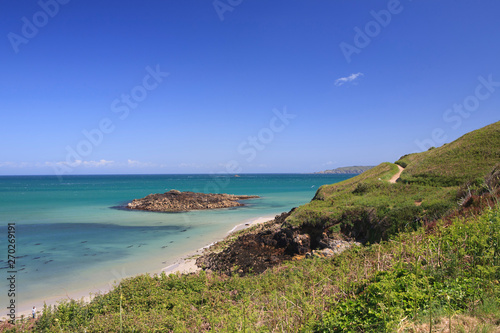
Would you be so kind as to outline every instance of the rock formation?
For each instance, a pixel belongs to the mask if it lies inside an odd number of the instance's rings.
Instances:
[[[283,227],[283,223],[290,213],[283,213],[275,218],[273,222],[257,229],[253,232],[245,233],[219,252],[209,250],[197,259],[196,264],[203,269],[230,275],[234,274],[243,275],[250,273],[260,273],[287,260],[292,260],[313,257],[332,257],[354,246],[360,246],[358,242],[333,239],[323,233],[317,234],[309,233],[305,230]]]
[[[247,199],[260,198],[257,196],[221,194],[210,194],[190,192],[181,192],[177,190],[172,190],[162,194],[152,194],[140,199],[135,199],[127,205],[127,209],[161,212],[182,212],[194,210],[203,210],[225,208],[244,206],[244,204],[238,201]]]

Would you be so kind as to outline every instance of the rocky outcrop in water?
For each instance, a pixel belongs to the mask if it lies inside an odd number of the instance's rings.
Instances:
[[[182,212],[194,210],[204,210],[244,206],[245,205],[239,201],[248,199],[259,198],[258,196],[244,195],[218,194],[209,193],[181,192],[177,190],[172,190],[162,194],[152,194],[140,199],[135,199],[127,205],[128,209],[149,211],[162,212]]]

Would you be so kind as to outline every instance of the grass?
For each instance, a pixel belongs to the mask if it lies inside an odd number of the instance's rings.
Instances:
[[[468,194],[463,189],[479,190],[484,182],[484,177],[500,160],[500,121],[481,129],[467,134],[453,142],[423,153],[406,155],[394,163],[384,163],[358,176],[337,184],[321,186],[311,202],[296,209],[287,219],[287,225],[294,228],[313,229],[317,232],[340,233],[344,236],[365,242],[378,242],[402,231],[415,230],[422,225],[438,219],[459,209]],[[405,168],[398,183],[389,185],[388,180],[398,172],[397,163]]]
[[[339,237],[363,239],[366,246],[352,248],[330,259],[316,258],[286,262],[259,275],[231,276],[202,272],[189,275],[143,275],[124,280],[108,294],[97,295],[89,304],[73,300],[64,302],[54,307],[46,306],[36,322],[24,318],[14,327],[0,326],[2,332],[211,332],[276,332],[433,332],[450,330],[454,332],[500,332],[500,206],[498,202],[500,170],[498,163],[500,149],[499,122],[447,144],[424,153],[405,156],[397,163],[406,166],[399,183],[393,184],[387,182],[398,170],[396,164],[384,163],[358,176],[337,184],[320,187],[312,202],[298,208],[283,222],[283,227],[319,234],[326,232]],[[241,234],[235,234],[218,245],[219,252]]]
[[[415,324],[427,323],[430,329],[437,318],[450,317],[456,314],[467,314],[479,318],[493,317],[493,324],[499,326],[498,309],[500,305],[500,288],[498,280],[500,279],[500,211],[498,207],[472,219],[458,219],[450,226],[441,225],[434,233],[427,235],[421,231],[402,235],[392,240],[396,247],[392,252],[393,257],[388,269],[377,272],[366,281],[356,283],[355,292],[336,304],[334,308],[324,316],[317,330],[327,332],[373,331],[382,332],[393,332],[409,326],[401,323],[409,320]],[[381,245],[381,253],[387,253],[387,245]]]
[[[402,233],[390,240],[369,246],[353,248],[332,259],[311,259],[289,262],[259,275],[243,277],[201,273],[190,275],[144,275],[124,280],[113,291],[96,297],[90,304],[74,301],[62,303],[55,308],[46,307],[33,330],[39,332],[116,332],[122,322],[124,332],[145,332],[154,331],[171,332],[235,331],[258,332],[284,331],[291,332],[349,332],[384,331],[416,332],[432,324],[436,328],[451,318],[453,327],[472,325],[490,332],[499,328],[500,288],[500,208],[496,206],[473,218],[457,217],[450,226],[444,221],[429,233],[424,230]],[[17,324],[17,331],[21,332],[29,324]],[[4,331],[16,332],[16,328]]]
[[[473,182],[483,177],[495,165],[500,161],[500,122],[496,122],[479,130],[468,133],[453,142],[438,148],[432,149],[426,152],[408,155],[404,156],[396,163],[407,166],[401,177],[404,182],[424,185],[441,186],[458,186],[468,182]]]
[[[391,184],[387,181],[398,172],[397,165],[390,163],[384,163],[363,174],[340,183],[324,186],[319,189],[313,201],[296,209],[286,221],[289,226],[300,228],[313,225],[315,229],[332,232],[341,231],[343,235],[365,242],[377,242],[399,232],[407,230],[415,230],[423,224],[437,219],[459,206],[456,199],[459,187],[439,187],[401,183]]]

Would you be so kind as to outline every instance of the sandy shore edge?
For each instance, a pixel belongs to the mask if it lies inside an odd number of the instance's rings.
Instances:
[[[218,242],[214,242],[189,254],[178,259],[172,264],[160,270],[160,273],[163,272],[168,275],[171,274],[188,274],[198,272],[202,270],[196,264],[196,260],[199,255],[203,254],[205,250]],[[96,294],[101,294],[109,292],[110,288],[106,285],[101,288],[93,288],[92,290],[82,291],[77,291],[64,295],[51,297],[36,303],[45,303],[48,305],[56,305],[61,301],[65,299],[83,300],[85,302],[89,302],[94,298]],[[223,236],[219,241],[223,240],[232,233],[260,224],[273,220],[276,216],[265,216],[246,220],[234,227]],[[19,309],[16,313],[16,319],[31,317],[31,309]],[[0,316],[0,322],[11,320],[3,312]],[[37,316],[41,315],[43,308],[38,306],[37,307]]]
[[[208,245],[191,253],[188,255],[177,260],[172,264],[162,269],[161,272],[165,272],[165,274],[174,274],[178,273],[183,274],[195,273],[201,270],[196,264],[197,257],[204,253],[205,250],[216,243],[216,242]],[[254,218],[247,220],[242,223],[237,225],[226,234],[221,240],[222,240],[228,236],[232,233],[248,228],[252,226],[264,223],[273,220],[276,216],[269,216],[263,217]]]

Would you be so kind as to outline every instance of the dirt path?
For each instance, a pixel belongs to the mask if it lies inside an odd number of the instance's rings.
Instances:
[[[399,165],[396,166],[399,168],[399,172],[392,177],[389,181],[391,183],[396,183],[396,182],[399,178],[401,174],[404,169],[404,168]]]

